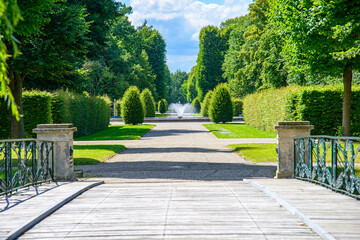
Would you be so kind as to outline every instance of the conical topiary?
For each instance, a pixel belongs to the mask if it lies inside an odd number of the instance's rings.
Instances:
[[[192,102],[192,106],[195,113],[199,113],[201,110],[201,104],[197,96]]]
[[[208,91],[204,98],[203,102],[201,106],[201,112],[202,116],[206,117],[209,116],[209,109],[212,96],[213,92],[213,91],[209,90],[211,91]]]
[[[126,91],[123,97],[121,108],[121,113],[125,124],[132,124],[134,125],[143,123],[144,119],[144,111],[142,102],[141,102],[139,89],[135,86],[130,86]]]
[[[155,104],[154,99],[150,90],[146,88],[146,89],[143,90],[140,97],[144,108],[144,113],[145,117],[155,117]]]
[[[234,116],[238,116],[242,113],[243,109],[243,101],[240,99],[239,98],[235,98],[234,100],[233,98],[234,115]]]
[[[225,123],[226,122],[231,122],[233,118],[233,106],[229,90],[226,84],[223,83],[218,85],[215,89],[211,100],[209,112],[209,116],[212,122],[218,123],[221,122]]]
[[[158,112],[160,112],[162,114],[166,112],[167,110],[167,101],[165,99],[161,99],[158,103]]]

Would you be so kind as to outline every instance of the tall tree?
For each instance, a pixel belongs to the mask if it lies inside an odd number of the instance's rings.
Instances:
[[[18,2],[20,8],[22,12],[23,21],[20,22],[15,30],[15,36],[20,41],[19,48],[21,54],[9,62],[10,87],[15,99],[16,104],[18,105],[20,114],[22,114],[22,88],[25,77],[29,75],[35,77],[45,77],[49,79],[61,79],[64,75],[77,69],[80,65],[82,59],[85,55],[88,41],[85,35],[88,31],[89,24],[85,19],[85,10],[82,6],[54,0],[23,0]],[[13,116],[12,121],[12,138],[24,137],[22,118],[19,123]]]
[[[192,68],[187,81],[187,92],[186,96],[187,102],[191,103],[197,96],[196,85],[196,79],[197,65],[196,65],[193,67]]]
[[[147,26],[145,21],[144,25],[139,28],[139,33],[141,40],[141,46],[146,52],[148,56],[149,63],[151,67],[152,71],[156,76],[155,81],[155,85],[156,91],[154,97],[156,101],[167,97],[167,83],[169,80],[169,72],[166,65],[166,43],[159,31],[152,28],[152,26]]]
[[[201,102],[205,95],[209,90],[213,90],[218,84],[225,81],[222,76],[223,75],[222,66],[227,45],[226,39],[222,38],[221,31],[216,27],[212,26],[208,26],[203,28],[200,32],[200,39],[199,52],[197,62],[196,85],[198,93],[198,97]]]
[[[185,103],[186,101],[186,96],[183,95],[182,90],[181,88],[185,80],[187,80],[188,76],[189,75],[185,72],[178,70],[174,73],[171,73],[171,82],[169,88],[169,102],[171,103],[175,103],[180,102]]]
[[[309,71],[315,74],[328,74],[334,76],[342,75],[344,88],[343,109],[343,117],[342,121],[343,135],[347,136],[351,135],[350,126],[351,128],[350,116],[352,76],[353,71],[360,68],[360,29],[360,3],[357,1],[344,0],[340,1],[327,1],[323,0],[315,1],[309,1],[295,0],[291,1],[283,0],[270,0],[272,22],[281,30],[282,36],[285,40],[285,44],[284,49],[289,60],[297,70]]]

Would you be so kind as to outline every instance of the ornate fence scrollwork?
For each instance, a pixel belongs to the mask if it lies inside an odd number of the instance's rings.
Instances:
[[[55,181],[54,177],[53,166],[54,157],[53,152],[53,142],[47,141],[39,141],[35,139],[21,139],[17,140],[0,140],[0,195],[8,195],[20,188],[38,184],[50,181]]]
[[[311,137],[295,138],[294,141],[294,148],[295,152],[294,157],[295,165],[295,178],[306,180],[318,183],[337,191],[350,195],[360,200],[360,180],[358,176],[360,176],[360,138],[321,136],[309,136]]]

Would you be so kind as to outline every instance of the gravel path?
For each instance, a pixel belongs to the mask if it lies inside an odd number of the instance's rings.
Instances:
[[[86,177],[91,178],[100,178],[108,182],[117,182],[158,181],[199,180],[211,181],[218,180],[235,181],[251,177],[273,177],[276,169],[276,163],[266,164],[256,164],[245,160],[234,153],[224,146],[233,143],[243,143],[276,142],[276,139],[218,139],[204,127],[200,122],[196,123],[178,122],[170,123],[165,122],[161,123],[157,123],[155,127],[139,140],[133,141],[80,142],[75,142],[75,144],[120,144],[125,145],[128,149],[110,159],[105,163],[94,166],[78,166],[77,168],[83,170]]]

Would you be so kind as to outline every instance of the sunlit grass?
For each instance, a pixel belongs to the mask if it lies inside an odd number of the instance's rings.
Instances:
[[[108,159],[124,150],[126,147],[122,145],[74,145],[74,165],[95,165],[101,162],[105,162]]]
[[[243,123],[234,123],[216,124],[213,123],[209,124],[202,124],[218,138],[275,138],[277,134],[256,129]]]
[[[144,124],[142,125],[110,125],[108,128],[88,136],[81,137],[75,138],[75,141],[92,141],[113,140],[135,140],[139,139],[146,133],[156,125]]]
[[[261,143],[257,144],[232,144],[227,146],[234,150],[237,154],[241,156],[245,159],[254,162],[277,162],[276,143]]]

